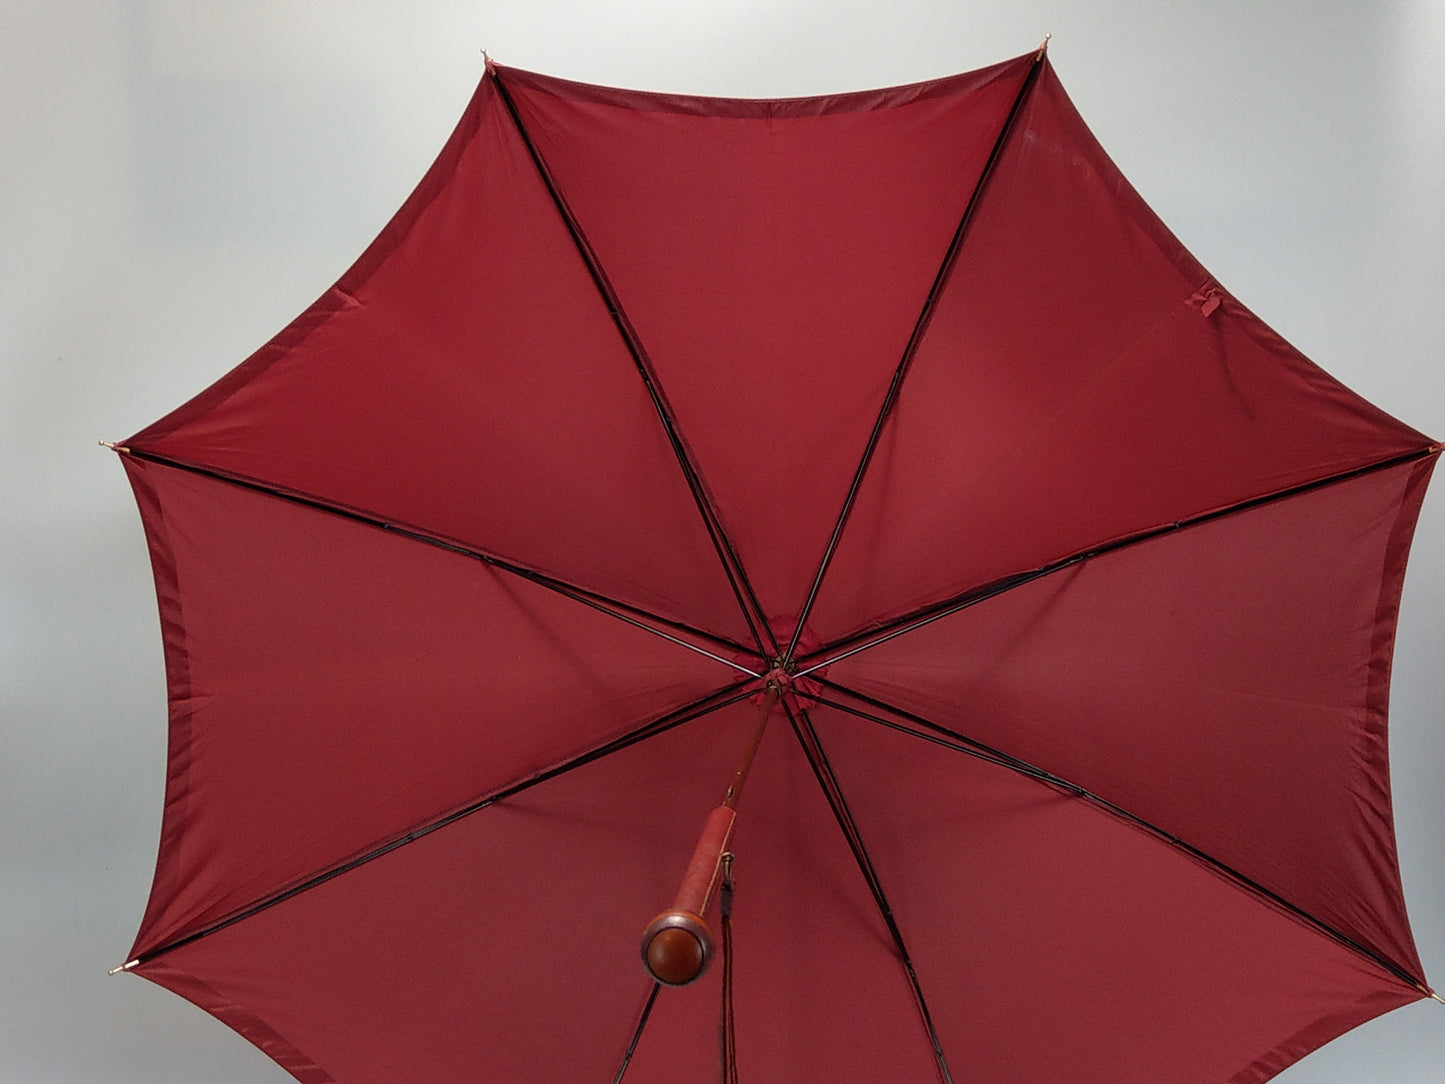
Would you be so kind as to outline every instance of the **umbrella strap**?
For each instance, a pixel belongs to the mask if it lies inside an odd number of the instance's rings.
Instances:
[[[733,856],[731,852],[722,854],[723,874],[719,892],[720,923],[722,958],[722,1001],[721,1044],[722,1074],[723,1084],[737,1084],[737,1075],[733,997],[732,909],[734,887],[731,874]]]

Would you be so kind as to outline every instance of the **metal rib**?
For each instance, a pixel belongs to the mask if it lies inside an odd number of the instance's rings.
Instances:
[[[261,899],[246,907],[199,930],[139,954],[122,966],[122,970],[129,970],[214,934],[332,880],[505,799],[710,713],[746,699],[756,691],[751,681],[734,684],[656,719],[630,732],[519,782],[513,783],[446,815],[416,827],[355,857],[314,875],[299,883]]]
[[[818,683],[896,717],[892,719],[828,698],[813,696],[821,704],[863,720],[1002,767],[1078,798],[1162,841],[1212,869],[1245,890],[1362,957],[1426,995],[1434,996],[1424,981],[1252,879],[1163,828],[1072,781],[976,741],[921,716],[822,678]]]
[[[794,674],[794,680],[815,675],[817,671],[961,611],[983,601],[1094,558],[1132,547],[1159,537],[1213,521],[1237,513],[1278,502],[1315,490],[1440,454],[1440,445],[1431,445],[1337,474],[1138,532],[1070,555],[1040,567],[1007,576],[906,614],[864,632],[842,638],[810,654],[808,663]]]
[[[952,1084],[952,1079],[935,1025],[907,947],[868,851],[818,736],[805,712],[795,712],[783,701],[789,722],[870,892],[891,938],[913,995],[942,1080],[946,1084]]]
[[[700,475],[687,450],[671,410],[664,397],[647,354],[599,260],[526,129],[509,90],[494,65],[488,70],[500,97],[589,274],[641,378],[713,544],[739,606],[760,653],[777,653],[778,647],[758,599],[706,493]]]
[[[912,332],[896,368],[816,573],[784,657],[784,664],[791,662],[807,618],[812,608],[881,437],[885,425],[895,406],[904,380],[932,318],[935,303],[950,275],[963,242],[1011,131],[1042,66],[1044,53],[1041,48],[1024,78],[967,203],[917,318]]]
[[[661,987],[660,983],[654,982],[641,1012],[630,1041],[612,1084],[621,1084],[649,1018]]]
[[[744,655],[756,654],[751,649],[725,638],[664,617],[485,552],[413,527],[392,522],[375,515],[332,504],[314,496],[288,490],[140,449],[116,449],[137,459],[187,472],[339,517],[478,561],[492,568],[527,581],[754,678],[762,676],[763,670],[755,670],[668,631],[672,629],[707,642],[721,649]]]

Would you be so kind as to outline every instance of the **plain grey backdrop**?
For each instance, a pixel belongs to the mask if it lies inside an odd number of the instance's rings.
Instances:
[[[439,150],[481,74],[483,47],[504,63],[598,83],[731,96],[790,96],[900,84],[973,68],[1031,50],[1050,32],[1052,61],[1086,120],[1147,201],[1230,290],[1331,373],[1420,430],[1445,436],[1445,387],[1440,339],[1445,292],[1445,4],[1435,0],[1328,3],[843,0],[407,2],[2,0],[0,21],[0,607],[0,1082],[269,1082],[291,1078],[209,1016],[134,976],[105,976],[126,954],[146,900],[158,832],[165,751],[164,676],[144,539],[121,468],[95,441],[121,439],[197,392],[245,357],[333,282],[386,222]],[[1405,589],[1393,685],[1392,752],[1398,832],[1406,892],[1427,974],[1445,983],[1445,742],[1439,701],[1445,686],[1445,491],[1428,496]],[[1425,1001],[1363,1027],[1283,1074],[1290,1083],[1445,1080],[1445,1007]]]

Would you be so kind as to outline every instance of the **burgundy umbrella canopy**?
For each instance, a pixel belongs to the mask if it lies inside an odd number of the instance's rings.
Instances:
[[[702,98],[597,88],[491,64],[454,134],[414,194],[342,280],[240,367],[119,447],[141,510],[157,582],[171,706],[167,793],[155,885],[127,966],[230,1024],[303,1082],[578,1081],[1262,1081],[1357,1023],[1430,994],[1406,919],[1393,839],[1385,724],[1396,615],[1415,518],[1440,447],[1333,381],[1259,321],[1201,267],[1146,207],[1086,130],[1041,51],[960,76],[875,92],[775,101]],[[638,938],[660,911],[662,935],[640,947],[667,980],[674,950],[712,958],[696,982],[665,986],[644,968]]]

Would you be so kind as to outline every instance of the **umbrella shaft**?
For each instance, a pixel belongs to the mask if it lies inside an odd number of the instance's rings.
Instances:
[[[780,695],[778,685],[770,683],[766,689],[763,699],[760,703],[756,723],[748,745],[745,749],[723,802],[723,806],[729,809],[735,809],[743,787],[759,746],[768,721]]]
[[[722,804],[711,812],[705,824],[674,903],[674,909],[704,915],[718,880],[723,858],[731,838],[735,817],[735,808],[773,709],[779,697],[779,688],[771,683],[766,689],[758,711],[756,722],[748,743],[743,752]]]
[[[674,986],[688,985],[702,975],[712,954],[712,935],[703,916],[719,881],[736,819],[735,807],[761,741],[762,735],[780,693],[780,684],[770,681],[759,707],[757,721],[722,804],[710,812],[671,909],[656,916],[644,931],[640,950],[646,968],[656,981]]]

